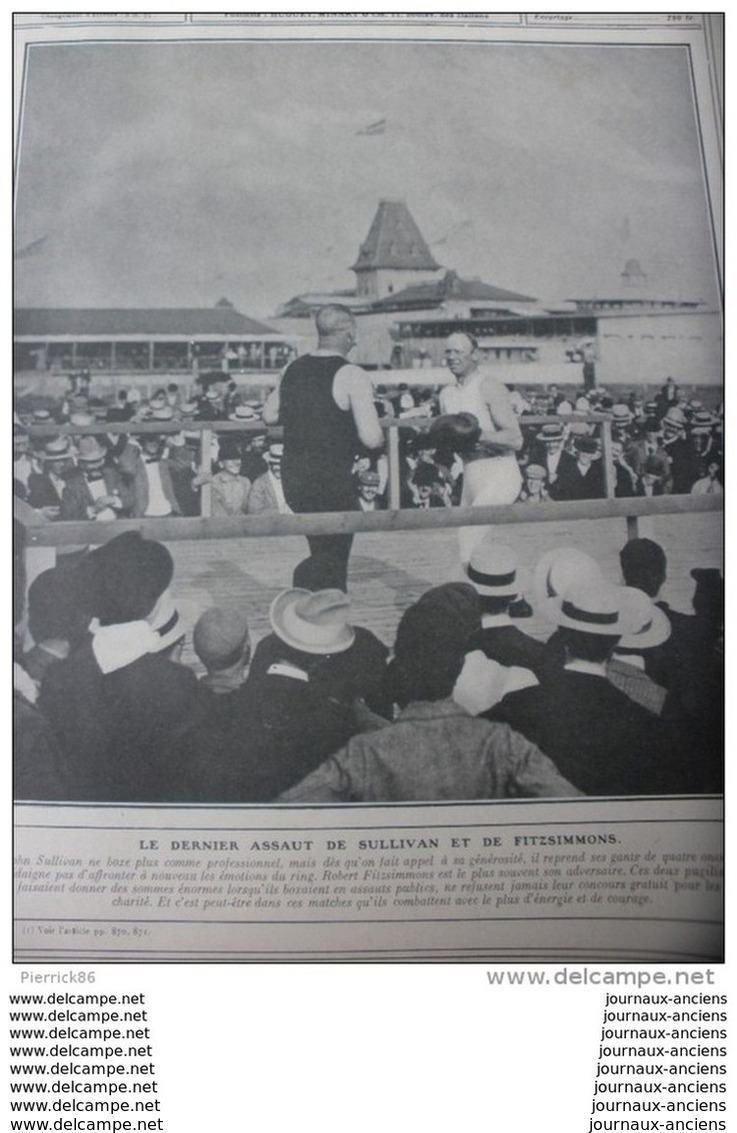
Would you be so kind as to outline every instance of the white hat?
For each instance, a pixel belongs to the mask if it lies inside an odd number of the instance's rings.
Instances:
[[[481,595],[492,597],[515,597],[518,593],[516,555],[510,546],[497,544],[495,535],[491,532],[473,550],[466,572],[469,579]]]
[[[603,581],[603,575],[596,561],[590,556],[575,548],[557,548],[544,553],[536,565],[533,576],[532,588],[534,603],[541,604],[554,597],[558,596],[572,584]]]
[[[568,586],[562,595],[550,599],[540,611],[558,626],[596,635],[621,637],[629,627],[622,610],[622,588],[613,586],[601,578],[597,581],[590,580]]]
[[[350,603],[346,593],[337,589],[328,589],[315,592],[303,589],[295,588],[284,591],[276,597],[272,603],[269,614],[270,623],[275,633],[283,642],[299,651],[311,654],[329,655],[343,652],[350,648],[355,639],[355,631],[348,621]]]
[[[153,652],[160,652],[166,649],[184,636],[184,629],[181,623],[178,611],[174,604],[171,592],[167,588],[157,602],[151,617],[151,628],[158,634],[159,642]]]
[[[69,423],[76,426],[85,426],[95,424],[95,420],[92,415],[84,411],[78,411],[76,410],[70,413]]]
[[[665,642],[671,635],[671,624],[667,616],[651,599],[644,591],[631,587],[622,587],[621,592],[623,601],[622,610],[627,624],[617,649],[641,650],[653,648]]]
[[[281,461],[283,454],[283,443],[277,442],[269,445],[268,450],[263,455],[263,459],[269,462],[277,462]]]
[[[687,422],[686,416],[680,408],[673,407],[664,415],[663,422],[663,426],[669,426],[673,429],[678,430],[684,428]]]

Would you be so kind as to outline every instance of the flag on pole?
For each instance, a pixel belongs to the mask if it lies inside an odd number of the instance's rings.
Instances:
[[[356,131],[356,135],[361,136],[376,136],[384,133],[386,129],[387,119],[383,118],[363,128]]]
[[[47,237],[45,236],[39,238],[15,252],[14,258],[17,260],[22,259],[40,252],[47,241]]]
[[[431,242],[431,246],[437,246],[446,244],[448,240],[460,232],[472,227],[473,223],[470,219],[466,219],[454,226],[445,234],[441,237]]]

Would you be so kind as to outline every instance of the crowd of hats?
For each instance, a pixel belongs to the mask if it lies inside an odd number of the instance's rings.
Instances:
[[[59,566],[35,579],[29,591],[27,627],[37,645],[66,641],[73,653],[89,647],[104,677],[148,658],[182,667],[182,649],[189,633],[195,656],[210,678],[237,669],[244,681],[252,646],[249,621],[266,616],[276,645],[277,671],[310,685],[313,666],[335,659],[339,672],[359,639],[360,614],[342,590],[287,587],[256,611],[237,601],[180,615],[173,557],[165,544],[127,531],[82,556],[76,563]],[[583,550],[567,546],[550,548],[534,564],[522,562],[513,547],[491,531],[477,543],[459,581],[449,581],[428,589],[397,617],[386,663],[382,662],[387,694],[396,711],[413,701],[450,699],[466,657],[476,649],[486,613],[509,620],[515,601],[524,595],[534,616],[534,637],[569,635],[611,643],[623,657],[642,656],[666,643],[672,631],[669,617],[654,599],[664,577],[665,556],[659,546],[646,539],[627,543],[620,556],[623,578],[653,570],[658,580],[653,588],[612,582],[612,564],[601,564]],[[693,570],[700,602],[711,617],[718,610],[722,585],[718,570]],[[212,710],[228,713],[227,700],[216,697]],[[500,665],[527,664],[511,656]]]
[[[14,415],[14,460],[20,458],[27,462],[30,470],[40,475],[51,474],[63,482],[77,469],[92,471],[106,465],[128,475],[120,460],[123,445],[130,440],[140,448],[158,452],[158,457],[165,457],[168,450],[183,453],[188,446],[193,468],[199,472],[201,431],[191,427],[194,421],[231,421],[244,425],[244,432],[214,433],[210,453],[214,462],[240,458],[255,439],[265,437],[268,431],[261,421],[262,402],[239,393],[226,375],[214,374],[191,391],[174,383],[156,390],[146,399],[136,387],[119,391],[112,399],[92,398],[85,385],[81,393],[74,379],[72,389],[60,404],[50,402],[25,410],[16,408]],[[109,423],[128,425],[126,434],[104,432],[40,436],[29,431],[34,426],[75,426],[81,429]],[[264,466],[278,464],[282,453],[281,443],[273,442],[263,454]],[[28,496],[27,472],[19,478],[14,478],[14,492],[26,500]],[[159,423],[164,427],[159,434],[149,427]],[[136,432],[137,424],[147,424],[146,432]]]
[[[675,490],[691,492],[702,479],[709,489],[721,490],[723,459],[722,409],[709,409],[698,396],[689,396],[669,380],[652,401],[634,392],[625,398],[600,387],[587,393],[554,387],[525,394],[513,389],[513,405],[520,417],[524,443],[517,456],[525,481],[519,499],[566,498],[552,488],[544,454],[560,447],[583,464],[599,461],[603,455],[601,427],[597,423],[573,418],[586,414],[605,414],[611,423],[615,460],[632,473],[632,489],[625,475],[626,494],[650,494],[674,490],[652,455],[638,461],[632,451],[639,445],[648,445],[647,453],[672,456],[681,441],[693,448],[693,462]],[[38,470],[66,475],[71,467],[96,468],[105,460],[113,461],[115,436],[91,435],[27,438],[25,426],[67,424],[83,427],[110,421],[127,421],[134,437],[136,423],[181,424],[181,431],[141,434],[141,440],[158,436],[160,449],[197,448],[201,433],[188,426],[195,420],[226,420],[242,424],[250,439],[259,431],[262,403],[241,393],[227,374],[216,372],[202,376],[193,390],[173,384],[154,390],[146,400],[135,387],[117,393],[113,405],[90,396],[88,384],[73,385],[61,407],[42,404],[22,414],[16,413],[14,431],[16,450],[26,450]],[[437,415],[437,396],[427,395],[419,406],[413,401],[417,417],[427,417],[427,423],[400,433],[400,507],[427,506],[427,500],[452,506],[460,503],[463,480],[463,456],[477,443],[479,432],[477,420],[469,414]],[[386,504],[386,469],[381,475],[376,454],[370,454],[361,468],[357,453],[356,491]],[[232,461],[243,453],[235,433],[216,435],[212,457]],[[268,466],[278,465],[283,451],[277,441],[262,456]],[[526,424],[527,417],[556,416],[556,422]],[[393,410],[406,417],[408,411],[397,403]],[[606,492],[600,476],[596,495]],[[620,479],[615,480],[615,496],[622,491]],[[402,396],[414,398],[405,388]]]
[[[103,627],[154,619],[154,629],[165,630],[166,642],[180,638],[184,631],[172,597],[174,562],[166,545],[127,531],[84,555],[73,574],[48,571],[33,583],[31,607],[37,622],[30,625],[37,635],[58,636],[47,629],[57,616],[67,624],[70,604],[78,603],[95,624]],[[642,590],[609,582],[597,561],[577,548],[563,547],[545,551],[535,565],[526,592],[539,623],[620,638],[631,648],[644,648],[664,642],[669,633],[667,617]],[[465,569],[465,582],[443,584],[422,595],[400,620],[394,649],[396,658],[418,665],[436,664],[439,657],[464,649],[476,625],[479,598],[514,599],[521,596],[520,563],[514,549],[490,533],[477,544]],[[346,593],[333,589],[314,591],[290,587],[273,598],[267,615],[273,632],[290,648],[307,654],[334,655],[348,650],[354,642],[353,609]],[[193,642],[196,653],[205,664],[216,663],[232,655],[248,636],[248,620],[243,609],[212,607],[201,614],[194,627]]]
[[[683,490],[690,491],[698,479],[707,475],[709,465],[718,464],[716,474],[721,482],[722,456],[722,408],[708,409],[699,397],[689,396],[669,380],[651,401],[639,394],[615,395],[602,386],[586,393],[572,389],[560,390],[555,386],[525,393],[511,386],[512,405],[519,418],[524,444],[517,457],[525,482],[519,500],[564,498],[563,494],[545,491],[549,477],[543,458],[546,450],[561,448],[583,463],[598,462],[603,456],[601,421],[610,420],[615,459],[626,465],[635,462],[630,448],[646,441],[669,452],[669,443],[681,437],[694,447],[693,472]],[[401,507],[422,506],[422,497],[418,489],[429,486],[434,497],[454,505],[460,504],[463,478],[463,459],[476,445],[479,435],[478,423],[472,415],[463,413],[437,416],[437,398],[432,399],[428,427],[418,425],[417,432],[403,430],[400,434]],[[626,494],[649,494],[638,465],[633,489]],[[553,416],[559,419],[553,422],[527,424],[528,419]],[[601,477],[597,494],[603,496],[606,488]],[[657,491],[672,491],[667,481]],[[617,482],[614,491],[618,496],[622,487]],[[399,417],[408,413],[394,408]],[[589,421],[581,420],[584,415],[596,418]],[[412,416],[423,416],[418,409]]]

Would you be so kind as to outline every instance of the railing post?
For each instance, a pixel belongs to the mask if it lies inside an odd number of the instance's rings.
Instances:
[[[605,494],[607,498],[611,499],[615,498],[616,475],[614,465],[612,451],[612,442],[611,419],[606,419],[601,423],[602,435],[602,441]]]
[[[399,510],[401,505],[400,492],[400,465],[399,428],[389,424],[388,431],[388,443],[387,448],[389,491],[389,509],[394,510]]]
[[[630,515],[626,517],[627,539],[629,541],[639,538],[639,517]]]
[[[201,436],[201,444],[200,455],[201,473],[210,477],[212,473],[212,449],[213,431],[209,429],[203,429]],[[209,479],[201,486],[200,511],[201,517],[210,517],[212,496],[211,486]]]

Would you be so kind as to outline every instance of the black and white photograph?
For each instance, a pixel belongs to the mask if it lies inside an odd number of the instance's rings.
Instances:
[[[298,949],[354,958],[364,949],[339,920],[385,933],[387,951],[478,956],[534,944],[542,957],[575,952],[573,915],[591,917],[591,956],[719,958],[722,954],[721,803],[724,787],[724,408],[719,15],[684,23],[622,16],[612,32],[595,16],[553,26],[541,16],[267,19],[129,14],[129,22],[69,16],[63,23],[16,15],[13,372],[14,794],[18,954],[110,958],[258,958],[332,909],[339,925]],[[63,937],[66,918],[100,924],[101,943]],[[630,866],[650,849],[653,865],[633,883]],[[538,847],[557,847],[544,870]]]

